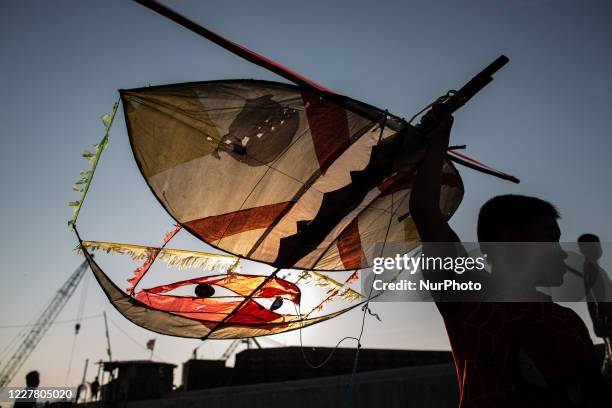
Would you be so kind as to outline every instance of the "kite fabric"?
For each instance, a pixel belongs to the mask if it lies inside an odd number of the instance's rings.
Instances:
[[[240,302],[233,299],[174,296],[165,293],[175,288],[189,284],[207,283],[226,288],[240,296],[252,289],[268,277],[245,275],[224,275],[210,276],[193,280],[174,283],[140,291],[133,296],[128,295],[113,283],[94,260],[86,247],[82,247],[83,253],[95,277],[112,305],[127,319],[140,327],[162,334],[190,338],[233,339],[255,337],[276,334],[305,327],[336,317],[361,304],[360,303],[326,315],[308,318],[297,315],[283,315],[267,309],[253,300],[249,300],[237,310],[235,310]],[[299,302],[299,290],[294,284],[277,278],[268,280],[260,291],[255,294],[255,298],[280,296],[293,302]],[[232,316],[227,321],[221,321],[230,314]]]
[[[138,300],[158,310],[162,310],[186,317],[215,322],[220,321],[233,310],[238,307],[244,298],[254,291],[266,280],[267,276],[243,275],[218,275],[192,279],[142,290],[133,297]],[[253,299],[274,299],[278,298],[286,299],[297,305],[300,301],[300,290],[295,284],[278,278],[271,278],[241,308],[226,321],[232,323],[266,324],[285,317],[268,309],[258,303]],[[181,287],[202,284],[223,288],[239,296],[203,297],[175,296],[167,293]],[[298,316],[290,316],[294,318]]]
[[[399,252],[407,252],[419,245],[419,236],[408,211],[409,197],[416,164],[424,152],[424,137],[401,120],[376,108],[348,98],[274,82],[250,80],[228,80],[168,85],[120,91],[131,144],[135,159],[150,188],[163,206],[180,225],[205,242],[228,253],[281,268],[312,270],[344,271],[367,268],[377,256],[393,256]],[[463,182],[453,164],[447,159],[444,164],[440,208],[450,218],[463,197]]]

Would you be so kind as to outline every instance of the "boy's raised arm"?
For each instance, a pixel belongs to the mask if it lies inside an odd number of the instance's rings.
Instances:
[[[410,198],[410,212],[414,221],[422,242],[453,242],[458,240],[440,210],[440,194],[442,182],[442,168],[449,141],[450,132],[454,118],[450,115],[427,135],[428,147],[426,152],[417,169],[417,173],[415,177]]]

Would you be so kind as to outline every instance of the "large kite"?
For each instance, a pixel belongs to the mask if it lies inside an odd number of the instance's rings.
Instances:
[[[213,338],[239,338],[279,333],[327,320],[359,305],[363,296],[351,296],[355,304],[335,312],[315,317],[279,313],[275,310],[284,301],[300,306],[300,290],[296,283],[277,277],[281,269],[299,269],[307,271],[354,271],[371,266],[374,258],[409,252],[421,243],[408,209],[414,170],[424,152],[427,130],[435,125],[435,116],[426,113],[416,127],[383,110],[338,94],[200,26],[155,1],[137,1],[244,58],[278,74],[296,85],[258,80],[222,80],[147,87],[120,91],[129,138],[136,162],[153,194],[179,226],[156,248],[78,241],[95,275],[113,305],[132,322],[153,331],[182,337]],[[512,181],[517,179],[451,150],[444,164],[440,208],[450,219],[463,197],[463,185],[454,162]],[[157,257],[187,264],[207,265],[208,270],[222,273],[137,291],[135,287]],[[112,283],[89,254],[94,249],[142,255],[145,264],[137,270],[127,294]],[[458,91],[450,92],[436,102],[450,114],[492,80],[492,74],[508,61],[503,55]],[[230,255],[185,253],[165,249],[167,242],[182,228],[209,245]],[[269,276],[239,274],[233,266],[241,258],[262,262],[277,268]],[[107,144],[107,135],[93,153],[86,152],[93,170],[83,173],[80,190],[85,195],[101,152]],[[335,282],[326,299],[347,294],[356,274],[343,283]],[[197,285],[196,297],[177,296],[167,293],[188,284]],[[74,225],[83,199],[73,203]],[[215,287],[231,292],[231,296],[215,297]],[[107,134],[117,106],[111,116],[106,118]],[[262,299],[273,299],[272,306],[263,306]],[[311,272],[324,281],[324,275]]]

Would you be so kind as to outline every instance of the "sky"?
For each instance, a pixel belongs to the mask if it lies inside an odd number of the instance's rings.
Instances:
[[[475,241],[478,208],[488,199],[503,192],[534,195],[550,201],[560,208],[562,241],[573,241],[584,232],[598,233],[602,241],[612,242],[612,167],[609,162],[612,143],[608,120],[612,115],[612,54],[610,50],[612,3],[605,1],[333,1],[288,2],[284,1],[191,1],[163,0],[165,4],[217,32],[287,66],[338,92],[408,118],[449,89],[458,88],[503,52],[511,62],[495,75],[495,80],[456,114],[451,144],[467,144],[467,154],[522,179],[517,185],[461,168],[466,197],[450,223],[464,241]],[[66,203],[77,198],[70,188],[86,164],[80,154],[103,136],[101,117],[118,98],[117,89],[183,82],[238,78],[284,80],[233,55],[131,1],[0,1],[0,5],[0,184],[1,188],[0,235],[0,358],[5,362],[5,348],[20,329],[11,326],[29,323],[83,259],[73,251],[77,241],[65,225],[72,212]],[[146,341],[156,337],[155,359],[180,364],[188,359],[200,341],[168,337],[146,331],[125,320],[110,305],[93,279],[87,277],[11,384],[24,385],[24,374],[33,369],[41,371],[41,386],[78,384],[87,358],[90,362],[87,379],[91,381],[97,369],[92,363],[105,357],[106,343],[101,312],[107,312],[114,359],[147,359]],[[85,239],[156,245],[173,223],[148,189],[133,160],[126,133],[123,115],[119,113],[80,218],[80,231]],[[366,319],[363,347],[448,350],[449,346],[442,322],[432,304],[394,303],[371,306],[383,320]],[[359,334],[361,316],[359,310],[303,331],[303,341],[306,346],[333,346],[342,337]],[[198,349],[201,358],[219,358],[229,342],[211,340]],[[131,268],[109,259],[104,268],[117,283],[129,276]],[[300,344],[299,333],[293,332],[262,341],[263,346]],[[185,231],[172,242],[175,247],[208,250]],[[74,339],[74,320],[79,313],[84,317],[79,335]],[[270,271],[264,265],[244,264],[253,271]],[[587,320],[584,305],[570,305]]]

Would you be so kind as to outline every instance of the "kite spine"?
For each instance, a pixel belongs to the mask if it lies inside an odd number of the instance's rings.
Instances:
[[[69,206],[73,208],[73,218],[68,221],[68,226],[72,228],[76,225],[76,222],[91,183],[102,153],[106,148],[108,144],[110,131],[119,105],[119,100],[113,106],[111,114],[104,114],[101,119],[102,119],[105,129],[103,138],[99,143],[92,145],[96,151],[92,152],[86,149],[81,156],[88,160],[90,166],[90,170],[81,170],[80,174],[81,178],[73,185],[73,190],[82,194],[79,200],[69,202]]]
[[[188,18],[167,7],[155,0],[133,0],[137,3],[169,19],[195,33],[222,47],[240,57],[252,63],[269,70],[286,79],[304,87],[325,92],[333,93],[331,90],[297,72],[291,70],[275,61],[257,53],[214,32],[200,25]]]
[[[173,21],[194,33],[216,44],[234,54],[252,63],[268,70],[298,85],[317,92],[349,109],[370,119],[376,121],[383,119],[387,120],[390,115],[375,108],[379,112],[374,116],[370,115],[367,110],[359,109],[357,104],[347,104],[346,97],[337,94],[328,88],[301,74],[288,68],[273,60],[255,52],[208,29],[188,18],[167,7],[155,0],[132,0],[135,2]],[[508,58],[502,55],[477,75],[460,90],[465,95],[464,102],[470,99],[476,93],[490,82],[493,74],[508,62]],[[515,183],[519,183],[519,179],[513,176],[491,168],[480,163],[476,164],[472,159],[464,155],[460,158],[448,152],[447,159],[482,173]],[[401,127],[406,126],[413,127],[401,119],[397,118]],[[413,119],[427,109],[427,108],[415,115]],[[401,129],[389,126],[395,130]]]

